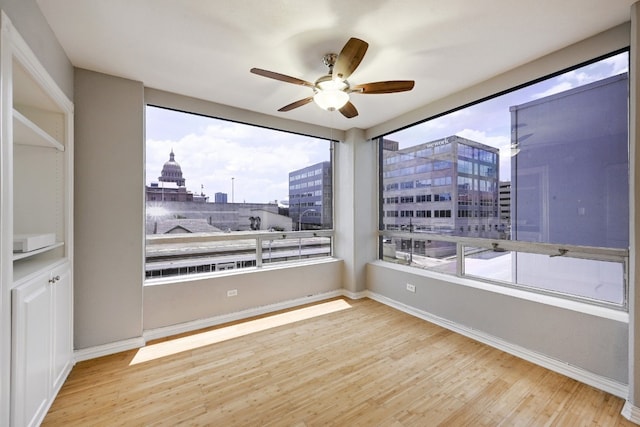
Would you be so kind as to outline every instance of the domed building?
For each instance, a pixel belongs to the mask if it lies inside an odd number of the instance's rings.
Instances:
[[[161,176],[157,179],[161,182],[174,182],[180,187],[184,187],[186,181],[183,177],[181,167],[175,160],[175,156],[172,148],[170,153],[170,157],[168,161],[164,164],[161,172]]]
[[[169,156],[169,160],[164,163],[160,177],[158,177],[159,182],[153,182],[148,186],[146,186],[146,201],[168,201],[189,202],[194,201],[194,196],[192,192],[187,191],[181,167],[175,159],[175,155],[172,148]],[[202,194],[195,198],[200,201],[206,202],[208,198]]]

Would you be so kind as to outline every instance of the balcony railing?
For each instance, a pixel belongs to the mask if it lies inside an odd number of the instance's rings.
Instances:
[[[628,297],[627,280],[629,250],[622,249],[481,238],[465,237],[424,232],[380,231],[381,247],[381,258],[388,261],[461,277],[468,277],[496,284],[539,292],[626,310]]]
[[[169,277],[253,267],[260,268],[267,264],[293,262],[311,258],[330,257],[333,253],[333,230],[317,230],[313,231],[276,231],[270,232],[250,231],[223,233],[190,233],[155,235],[146,235],[146,278]]]

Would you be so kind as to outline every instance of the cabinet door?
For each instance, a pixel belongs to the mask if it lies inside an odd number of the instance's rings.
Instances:
[[[52,335],[53,339],[52,384],[52,389],[54,396],[61,387],[73,365],[73,348],[72,339],[73,329],[72,320],[73,301],[71,280],[69,266],[67,264],[62,268],[54,271],[54,277],[60,277],[51,285],[53,308]]]
[[[51,390],[51,306],[51,291],[47,276],[39,276],[13,290],[13,351],[12,360],[13,374],[12,381],[13,385],[12,400],[12,425],[21,426],[37,425],[43,418],[48,407]]]

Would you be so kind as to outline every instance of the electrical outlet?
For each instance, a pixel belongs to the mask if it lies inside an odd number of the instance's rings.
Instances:
[[[239,295],[238,294],[237,288],[232,290],[228,290],[227,293],[227,297],[231,297]]]
[[[415,285],[414,285],[407,283],[406,286],[407,291],[415,293],[416,292],[416,288]]]

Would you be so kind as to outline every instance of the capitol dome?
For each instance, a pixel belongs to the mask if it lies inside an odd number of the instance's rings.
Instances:
[[[185,186],[185,180],[182,173],[181,166],[176,162],[173,150],[171,150],[170,155],[170,159],[164,165],[161,172],[161,176],[158,178],[160,182],[174,182],[181,187]]]

